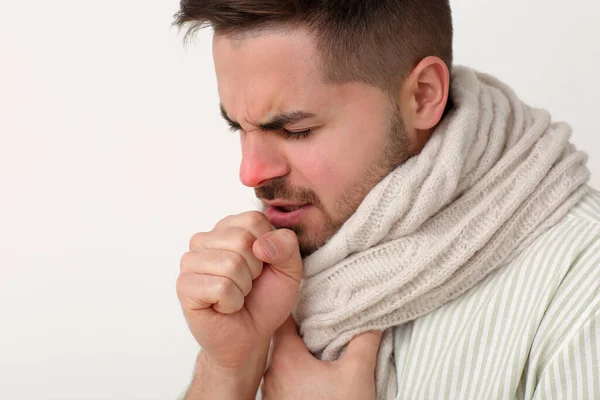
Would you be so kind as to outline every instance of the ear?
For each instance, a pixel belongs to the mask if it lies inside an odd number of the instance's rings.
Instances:
[[[423,59],[409,74],[402,85],[400,106],[406,129],[418,151],[424,146],[434,129],[442,119],[448,100],[450,85],[450,72],[444,61],[437,57],[430,56]]]

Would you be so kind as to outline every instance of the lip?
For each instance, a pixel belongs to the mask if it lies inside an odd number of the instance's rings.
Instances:
[[[274,226],[279,228],[288,227],[299,224],[306,213],[311,209],[312,205],[308,204],[302,205],[297,203],[271,202],[267,203],[268,207],[265,213],[270,223]],[[277,207],[287,207],[289,206],[302,206],[298,209],[290,212],[285,212]]]
[[[292,202],[288,201],[276,200],[262,200],[263,203],[269,207],[289,207],[304,206],[309,204],[304,203]]]

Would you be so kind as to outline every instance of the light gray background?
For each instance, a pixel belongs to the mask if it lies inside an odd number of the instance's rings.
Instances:
[[[179,261],[193,232],[208,230],[223,216],[252,208],[253,193],[236,181],[240,155],[237,140],[220,119],[211,53],[211,32],[205,30],[186,51],[170,22],[178,1],[118,0],[0,1],[0,399],[172,399],[188,384],[197,347],[186,328],[175,293]],[[595,0],[552,1],[548,0],[454,0],[456,61],[502,77],[528,102],[551,109],[556,119],[569,121],[574,128],[573,142],[590,153],[594,187],[600,187],[600,142],[598,138],[600,3]]]

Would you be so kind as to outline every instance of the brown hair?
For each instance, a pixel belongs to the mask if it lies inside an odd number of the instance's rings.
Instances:
[[[202,27],[212,26],[216,33],[231,34],[243,34],[268,29],[302,27],[314,34],[316,44],[325,67],[325,80],[332,82],[362,82],[390,91],[396,90],[401,81],[422,59],[428,56],[437,56],[451,68],[453,55],[452,44],[453,29],[449,0],[181,0],[181,9],[175,16],[175,25],[181,28],[187,28],[186,38]]]

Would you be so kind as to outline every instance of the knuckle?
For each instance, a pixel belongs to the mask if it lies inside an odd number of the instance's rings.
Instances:
[[[189,251],[185,253],[184,253],[180,260],[180,270],[183,270],[191,268],[195,263],[196,259],[196,255],[193,251]]]
[[[245,214],[246,221],[247,220],[249,225],[251,226],[264,227],[269,227],[270,229],[270,224],[268,220],[264,214],[258,211],[250,211]]]
[[[236,217],[235,215],[228,215],[217,222],[213,230],[217,230],[225,226],[227,226],[231,224]]]
[[[253,234],[246,230],[241,228],[232,228],[228,235],[228,241],[231,241],[233,246],[237,249],[242,250],[247,250],[251,249],[253,244],[256,239]]]
[[[244,268],[245,260],[243,256],[237,253],[230,252],[221,259],[221,267],[225,273],[225,274],[230,276],[235,275]]]
[[[198,232],[192,236],[189,242],[189,247],[191,251],[191,249],[201,247],[206,238],[206,233],[204,232]]]
[[[227,297],[232,295],[233,293],[233,286],[234,286],[233,282],[228,279],[221,279],[214,283],[214,290],[218,297]]]
[[[245,215],[246,217],[250,222],[259,223],[263,222],[265,219],[265,217],[263,213],[253,210],[255,211],[248,211]]]
[[[185,295],[189,286],[187,283],[189,281],[187,280],[185,275],[181,275],[177,278],[176,283],[176,292],[177,294],[180,299],[186,296]]]

